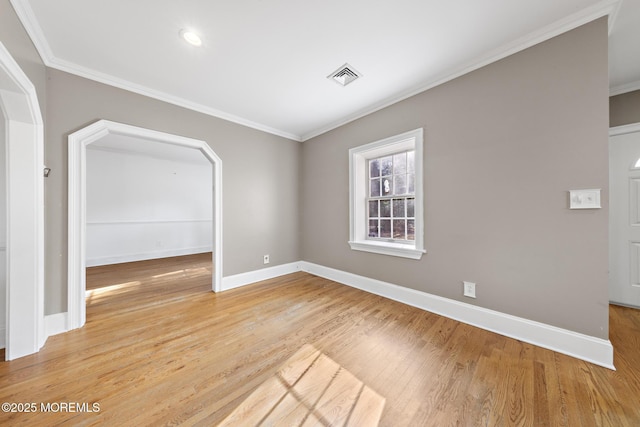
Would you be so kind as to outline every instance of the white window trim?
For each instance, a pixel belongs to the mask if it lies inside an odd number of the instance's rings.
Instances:
[[[349,150],[350,164],[349,171],[350,205],[350,229],[349,244],[352,250],[356,250],[414,259],[420,259],[425,252],[424,245],[424,210],[423,187],[423,128],[418,129],[353,148]],[[368,186],[367,160],[407,150],[415,150],[415,241],[407,243],[390,242],[367,239],[367,224],[366,205]]]

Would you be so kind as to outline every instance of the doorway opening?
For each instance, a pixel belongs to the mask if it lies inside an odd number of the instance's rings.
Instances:
[[[609,299],[611,303],[640,309],[640,123],[628,125],[611,128],[609,134],[609,247]]]
[[[4,301],[1,319],[7,319],[0,327],[0,335],[5,347],[5,359],[10,360],[37,352],[44,344],[46,337],[44,321],[44,143],[43,123],[35,88],[4,46],[0,42],[0,116],[4,158],[2,171],[5,183],[2,203],[6,217],[2,222],[5,240],[3,255],[5,270],[2,275]]]
[[[213,246],[211,288],[215,292],[221,290],[222,276],[222,162],[206,142],[105,120],[101,120],[74,133],[69,136],[69,198],[68,291],[68,329],[82,328],[86,320],[86,297],[87,201],[87,147],[108,137],[129,138],[160,144],[167,149],[181,148],[198,152],[206,158],[211,165],[212,211],[212,225],[211,230]]]

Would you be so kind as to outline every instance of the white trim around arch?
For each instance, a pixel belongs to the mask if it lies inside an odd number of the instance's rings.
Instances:
[[[637,132],[640,132],[640,121],[639,123],[635,123],[613,127],[609,129],[609,136],[615,136],[620,135]]]
[[[5,114],[0,116],[5,122],[7,196],[6,307],[6,361],[37,352],[44,344],[46,337],[44,322],[44,180],[43,176],[44,158],[44,137],[43,122],[35,88],[4,46],[0,42],[0,108]]]
[[[86,304],[85,300],[86,284],[85,280],[86,260],[86,146],[110,134],[114,134],[140,138],[166,144],[199,150],[213,165],[213,260],[212,291],[222,291],[222,161],[205,141],[198,140],[105,120],[100,120],[68,136],[69,183],[68,204],[68,312],[67,325],[69,330],[82,327],[86,319]]]

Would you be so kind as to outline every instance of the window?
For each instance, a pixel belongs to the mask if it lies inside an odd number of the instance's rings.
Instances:
[[[420,259],[424,252],[423,231],[422,169],[423,133],[422,128],[413,131],[351,149],[350,154],[350,243],[351,249],[416,259]]]
[[[384,239],[404,242],[405,241],[415,240],[415,164],[414,157],[415,151],[413,150],[368,160],[368,173],[369,192],[367,200],[368,234],[368,239]]]

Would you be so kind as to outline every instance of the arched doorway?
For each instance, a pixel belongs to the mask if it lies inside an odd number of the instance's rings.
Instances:
[[[212,291],[220,291],[222,283],[222,162],[205,141],[198,140],[104,120],[101,120],[74,133],[69,136],[69,175],[68,264],[68,329],[82,328],[86,320],[86,209],[86,147],[110,134],[134,137],[155,142],[199,150],[212,163],[213,213],[213,258]]]
[[[3,201],[6,207],[6,271],[5,277],[6,291],[5,359],[9,360],[37,352],[45,342],[44,312],[44,187],[43,122],[34,86],[0,42],[0,117],[3,121],[4,135],[3,147],[6,157],[2,172],[6,178],[6,194]]]

